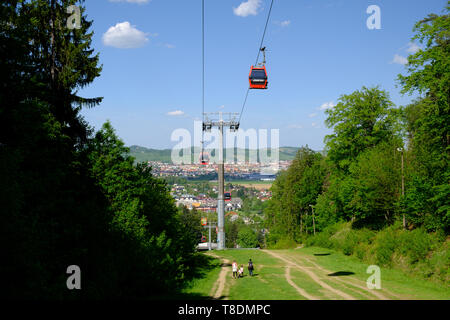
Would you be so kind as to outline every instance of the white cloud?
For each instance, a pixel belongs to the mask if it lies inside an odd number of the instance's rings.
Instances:
[[[274,24],[282,27],[286,27],[290,25],[291,23],[291,21],[289,20],[284,20],[282,21],[274,21]]]
[[[118,23],[114,26],[110,27],[107,32],[103,36],[103,44],[107,46],[118,48],[136,48],[141,47],[148,42],[147,34],[137,29],[128,22],[124,21],[126,22]]]
[[[171,49],[175,48],[175,45],[167,43],[167,44],[164,45],[165,47]]]
[[[317,122],[313,122],[312,124],[311,122],[311,126],[315,128],[320,129],[321,128],[319,124]]]
[[[333,109],[332,108],[336,105],[332,102],[326,102],[322,104],[319,108],[319,110]]]
[[[175,111],[168,112],[167,115],[172,116],[181,116],[185,114],[183,111],[179,110],[175,110]]]
[[[152,0],[109,0],[109,2],[121,2],[136,3],[141,4],[150,2]]]
[[[302,125],[298,124],[292,124],[288,126],[288,128],[293,129],[302,129],[303,127]]]
[[[317,116],[317,113],[313,113],[309,114],[309,117],[312,118]]]
[[[408,48],[405,50],[409,53],[415,53],[421,49],[422,48],[413,42],[409,42],[408,44]]]
[[[243,17],[247,17],[249,15],[257,15],[258,13],[258,9],[260,8],[261,4],[261,0],[249,0],[245,2],[243,2],[236,8],[232,8],[235,15]]]
[[[393,60],[392,59],[391,63],[401,64],[404,65],[408,63],[408,62],[407,58],[404,57],[400,55],[396,54],[395,53]]]

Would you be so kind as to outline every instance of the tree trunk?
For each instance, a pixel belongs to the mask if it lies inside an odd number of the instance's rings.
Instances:
[[[304,214],[300,213],[300,233],[303,234],[303,215]]]
[[[50,13],[50,27],[51,25],[50,34],[50,39],[51,61],[50,69],[52,84],[53,88],[54,88],[55,80],[55,73],[56,59],[55,38],[55,16],[56,18],[55,9],[55,0],[51,0]]]
[[[306,234],[307,235],[308,235],[307,222],[308,217],[308,213],[306,210],[305,228]]]

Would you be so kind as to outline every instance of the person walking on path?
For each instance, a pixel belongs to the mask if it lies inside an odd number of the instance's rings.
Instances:
[[[244,272],[244,267],[242,264],[239,270],[239,278],[241,278],[245,275],[243,274]]]
[[[253,276],[253,269],[254,271],[253,263],[251,259],[249,259],[248,266],[249,275],[252,276]]]
[[[232,268],[233,276],[231,276],[235,279],[237,279],[238,265],[236,261],[234,260],[232,264]]]

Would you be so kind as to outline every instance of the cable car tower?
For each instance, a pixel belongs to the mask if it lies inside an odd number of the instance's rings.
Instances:
[[[224,145],[223,138],[224,128],[229,127],[231,132],[235,132],[239,130],[239,121],[237,121],[239,113],[211,112],[213,113],[203,113],[203,132],[210,132],[213,127],[217,127],[219,130],[219,146],[218,169],[218,204],[217,208],[218,220],[218,249],[221,250],[225,249],[225,233],[224,224],[225,220],[224,207],[224,203],[225,199],[224,194]]]

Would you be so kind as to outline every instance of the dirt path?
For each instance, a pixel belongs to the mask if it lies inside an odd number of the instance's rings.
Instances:
[[[225,296],[225,290],[226,280],[227,274],[231,274],[230,261],[226,259],[225,259],[213,254],[209,254],[212,256],[221,260],[222,261],[221,270],[218,278],[212,287],[209,296],[212,296],[214,299],[218,299]],[[227,300],[227,297],[225,297],[225,300]]]
[[[289,266],[295,267],[296,268],[309,276],[312,280],[318,284],[323,288],[337,295],[343,299],[348,300],[356,300],[356,298],[346,293],[332,287],[326,283],[321,280],[317,275],[306,267],[300,265],[293,261],[288,259],[284,256],[282,254],[273,252],[274,251],[262,250],[265,252],[283,261]],[[287,276],[286,279],[288,280]]]
[[[287,281],[291,286],[295,288],[300,295],[310,300],[318,300],[320,299],[316,297],[307,293],[306,291],[296,285],[292,280],[290,273],[291,266],[289,264],[286,268],[285,275]]]
[[[366,283],[358,279],[350,277],[345,279],[345,280],[338,277],[333,277],[332,281],[333,280],[335,280],[344,284],[359,288],[359,289],[363,290],[364,293],[360,293],[367,297],[366,293],[372,294],[373,295],[379,299],[384,300],[390,300],[390,298],[381,293],[381,292],[367,288]],[[333,272],[324,268],[313,261],[306,257],[301,257],[304,259],[308,262],[315,266],[316,268],[320,270],[325,274],[330,274]],[[385,292],[389,294],[391,293],[387,292]],[[394,294],[391,295],[395,296]],[[295,257],[294,260],[296,260]]]

